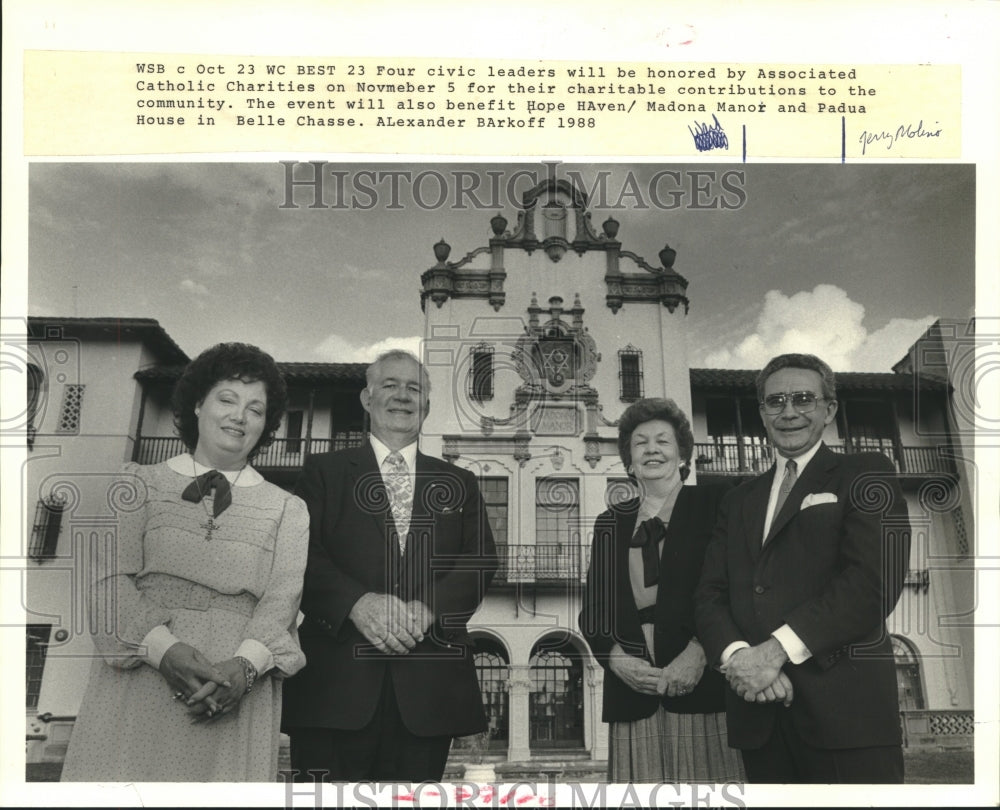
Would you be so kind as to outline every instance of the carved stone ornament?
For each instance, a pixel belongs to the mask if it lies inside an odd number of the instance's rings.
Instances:
[[[559,399],[563,397],[574,398],[595,393],[588,383],[596,373],[600,356],[595,342],[583,323],[584,310],[577,294],[572,309],[564,309],[562,298],[555,296],[549,299],[549,308],[540,308],[534,295],[528,309],[529,321],[525,334],[519,339],[512,356],[515,368],[525,383],[517,391],[517,398],[522,400],[527,396]],[[543,324],[541,316],[549,316]]]

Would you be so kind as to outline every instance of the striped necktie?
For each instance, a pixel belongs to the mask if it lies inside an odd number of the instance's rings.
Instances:
[[[780,486],[776,503],[772,519],[772,523],[778,516],[787,498],[797,479],[797,462],[793,459],[789,459],[786,463],[784,476]]]

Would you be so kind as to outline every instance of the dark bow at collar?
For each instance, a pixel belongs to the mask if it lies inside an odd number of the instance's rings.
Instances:
[[[201,502],[209,493],[211,489],[215,488],[215,495],[213,503],[213,517],[217,517],[231,505],[232,501],[231,486],[224,474],[214,468],[196,477],[182,492],[182,499],[196,503]]]
[[[666,538],[666,526],[660,517],[653,517],[643,522],[630,541],[629,546],[643,549],[641,553],[643,564],[644,587],[648,588],[657,585],[659,577],[660,542]]]

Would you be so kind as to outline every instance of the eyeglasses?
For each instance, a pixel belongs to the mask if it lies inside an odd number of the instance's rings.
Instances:
[[[790,400],[794,409],[798,413],[810,413],[816,409],[818,401],[826,398],[809,391],[796,391],[798,392],[772,394],[764,398],[761,404],[765,413],[771,415],[776,415],[783,412],[787,404]]]

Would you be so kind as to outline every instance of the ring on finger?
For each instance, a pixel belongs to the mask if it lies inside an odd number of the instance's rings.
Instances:
[[[182,691],[178,691],[173,694],[171,699],[173,700],[177,700],[183,698],[184,698],[184,694]]]

